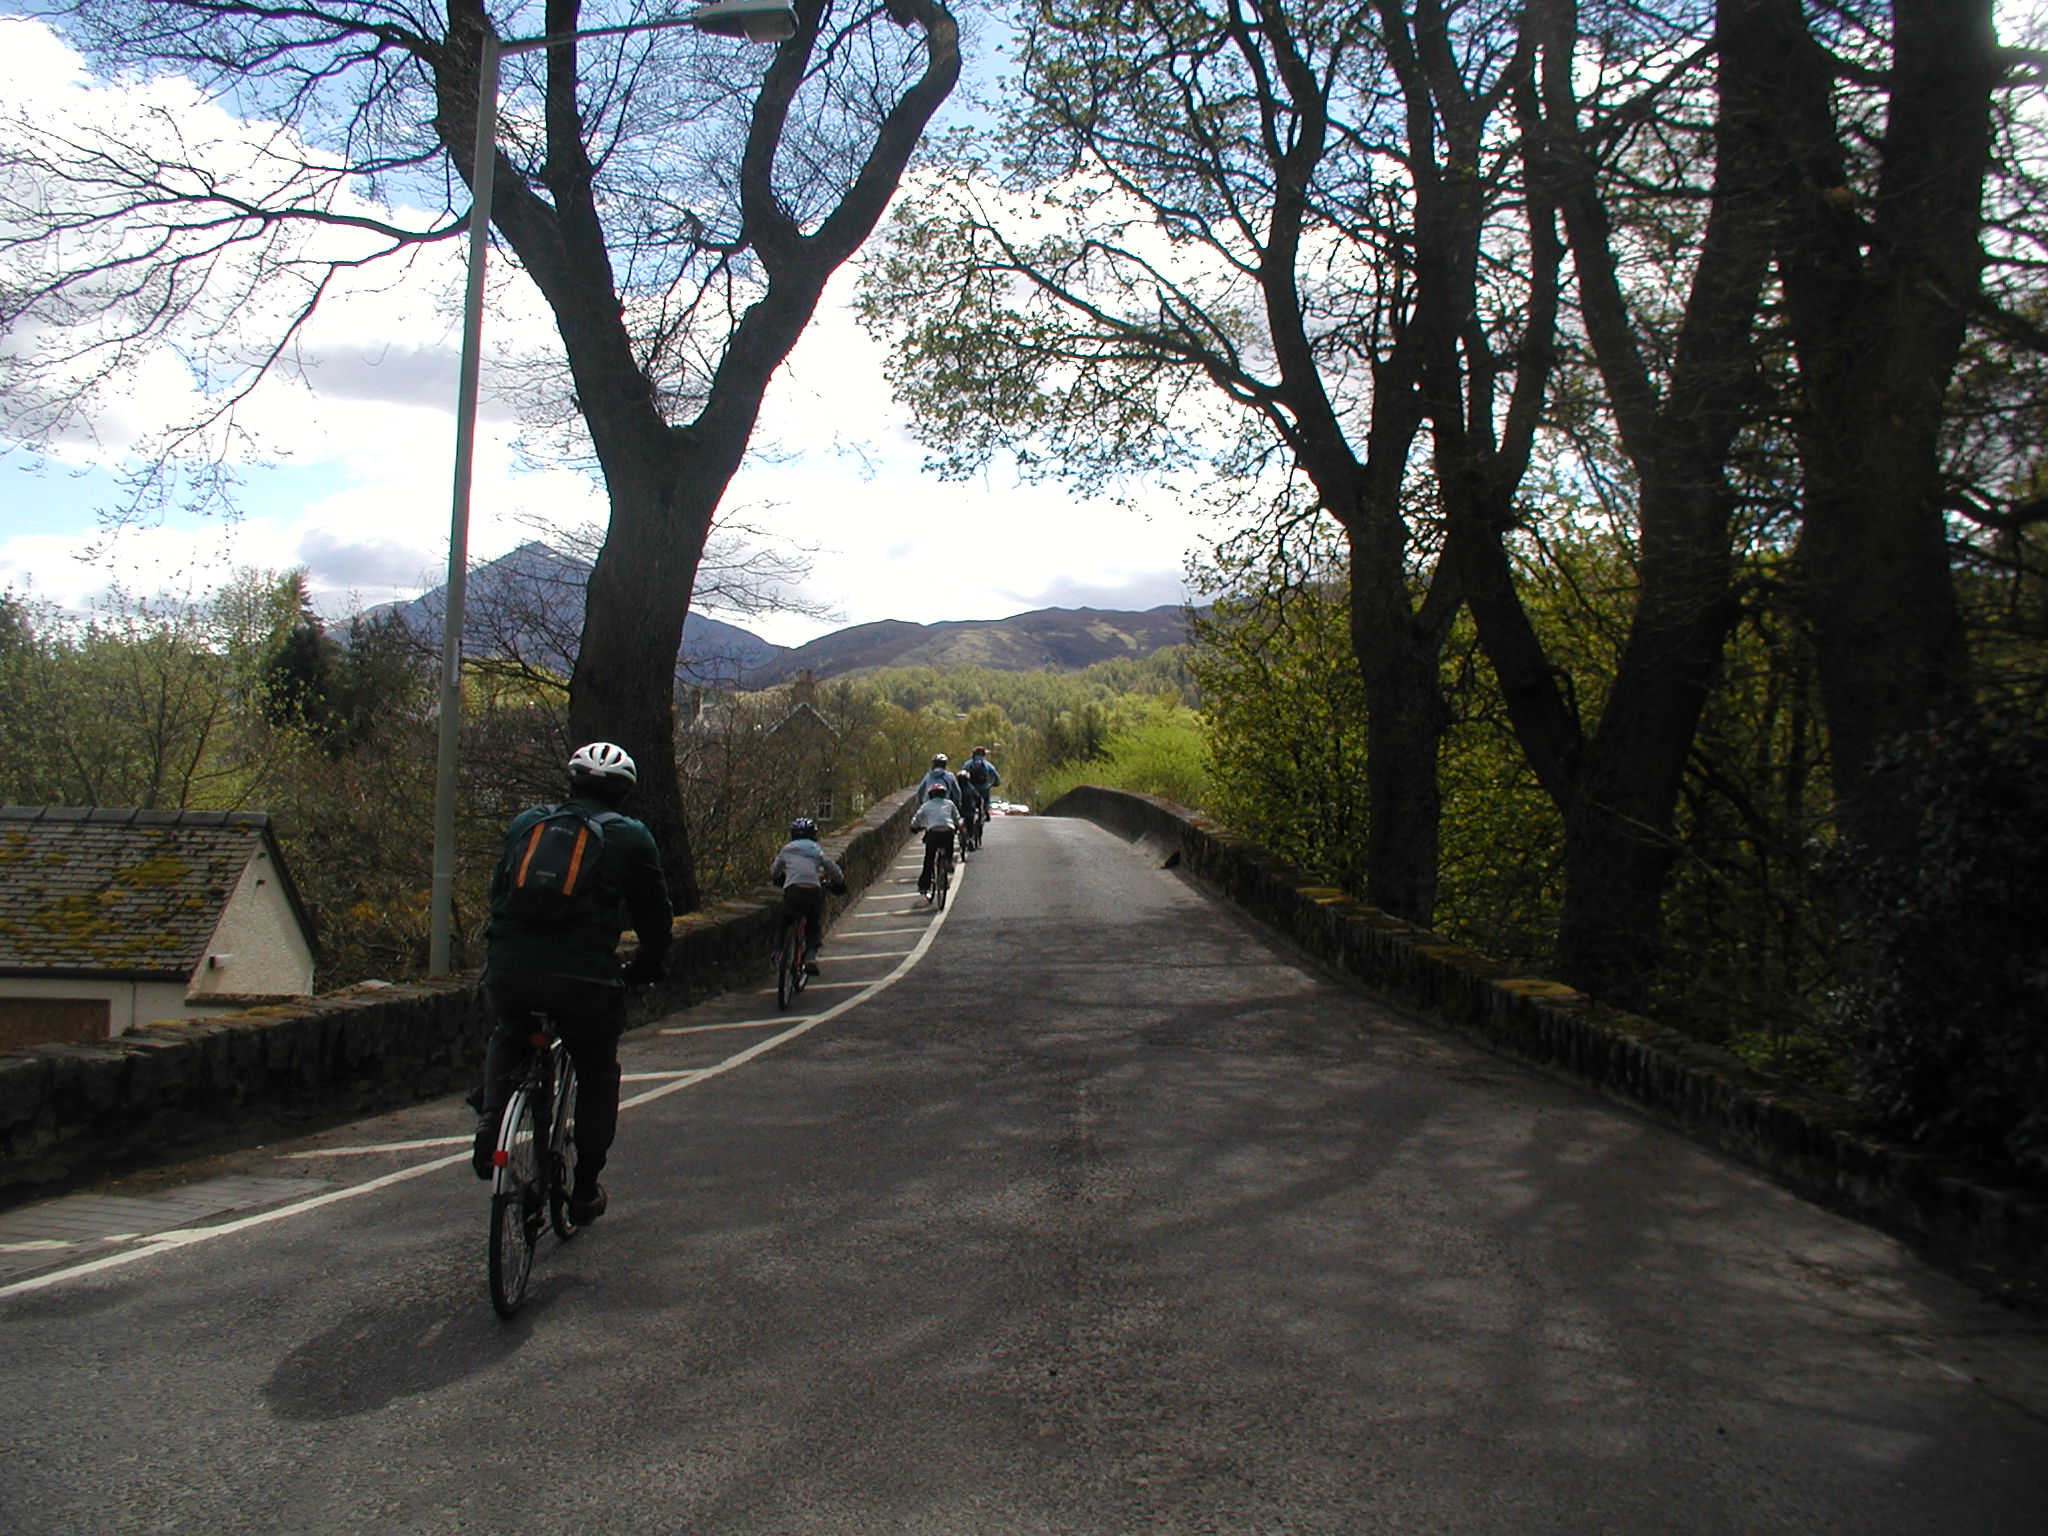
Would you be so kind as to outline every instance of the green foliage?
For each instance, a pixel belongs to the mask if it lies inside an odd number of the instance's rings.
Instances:
[[[1216,565],[1200,574],[1202,584],[1220,593],[1207,615],[1195,618],[1190,670],[1200,686],[1209,740],[1213,810],[1223,822],[1298,864],[1324,874],[1355,894],[1365,888],[1365,688],[1351,649],[1339,542],[1328,526],[1306,532],[1298,546],[1271,546],[1245,558],[1220,550]]]
[[[1210,796],[1207,736],[1200,715],[1184,705],[1158,696],[1132,701],[1121,723],[1105,729],[1093,757],[1076,757],[1041,774],[1033,792],[1047,803],[1079,784],[1087,783],[1162,797],[1190,809],[1206,809]]]
[[[2013,710],[1959,720],[1900,745],[1882,770],[1902,776],[1920,813],[1911,856],[1895,859],[1843,844],[1830,861],[1851,923],[1829,1024],[1852,1066],[1863,1100],[1892,1127],[1935,1146],[2016,1163],[2048,1176],[2048,881],[2048,724],[2037,714]]]

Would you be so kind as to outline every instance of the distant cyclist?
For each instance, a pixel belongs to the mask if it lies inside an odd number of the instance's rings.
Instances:
[[[994,799],[993,791],[1001,782],[1001,776],[987,755],[987,747],[977,746],[958,776],[972,788],[979,800],[978,814],[982,822],[986,822],[992,812]]]
[[[971,783],[982,798],[985,809],[993,803],[992,791],[1002,782],[1000,774],[987,756],[987,747],[978,746],[973,749],[970,759],[961,769],[961,776]]]
[[[842,895],[848,890],[841,868],[826,856],[818,840],[818,825],[812,818],[799,817],[789,825],[789,841],[777,852],[769,871],[770,882],[781,889],[782,901],[777,940],[799,915],[806,919],[804,969],[811,976],[819,973],[817,959],[822,942],[825,888]]]
[[[942,850],[949,849],[961,825],[960,814],[944,783],[932,781],[925,785],[925,799],[913,815],[911,827],[923,834],[924,858],[919,881],[919,893],[929,900],[934,893],[938,858]]]
[[[484,987],[496,1024],[488,1042],[480,1116],[473,1145],[473,1165],[479,1178],[490,1178],[499,1125],[513,1082],[531,1053],[531,1015],[546,1013],[574,1059],[578,1080],[575,1182],[570,1194],[569,1217],[580,1226],[605,1212],[608,1198],[598,1181],[616,1132],[620,1076],[616,1045],[625,1026],[627,987],[661,979],[671,938],[672,911],[658,848],[645,825],[618,810],[638,779],[632,756],[614,744],[596,741],[577,750],[568,762],[569,800],[528,809],[510,823],[491,885]],[[555,832],[577,845],[575,862],[563,866],[577,894],[529,893],[528,881],[549,857],[545,844]],[[636,958],[622,971],[616,951],[625,924],[639,937]]]
[[[963,857],[969,849],[976,829],[985,814],[980,795],[963,770],[956,780],[959,793],[959,808],[961,812],[960,846]]]
[[[957,808],[960,803],[959,783],[957,777],[948,769],[948,756],[944,753],[934,754],[931,766],[917,788],[917,793],[920,800],[926,797],[932,784],[940,785],[948,798]]]

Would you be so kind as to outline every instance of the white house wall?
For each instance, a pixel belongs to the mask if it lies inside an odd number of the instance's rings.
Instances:
[[[110,1034],[118,1035],[143,1024],[199,1017],[222,1010],[188,1004],[186,985],[173,981],[153,982],[83,979],[39,978],[7,978],[0,981],[0,991],[8,996],[55,1001],[91,1000],[107,1002]]]
[[[277,997],[309,995],[313,990],[314,958],[267,852],[260,849],[244,869],[209,942],[206,956],[192,976],[187,998],[194,1002],[207,997]]]

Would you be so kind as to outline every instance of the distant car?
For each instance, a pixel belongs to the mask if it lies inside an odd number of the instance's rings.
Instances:
[[[990,816],[1017,815],[1030,814],[1030,806],[995,798],[990,802]]]

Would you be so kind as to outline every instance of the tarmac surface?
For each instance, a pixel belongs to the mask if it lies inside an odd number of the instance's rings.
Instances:
[[[2048,1525],[2048,1324],[1982,1299],[1897,1246],[1574,1086],[1489,1056],[1371,999],[1084,821],[998,821],[941,916],[915,895],[916,846],[833,929],[821,979],[785,1012],[765,990],[719,998],[630,1035],[610,1212],[569,1245],[543,1239],[527,1309],[501,1323],[484,1291],[485,1191],[467,1169],[467,1112],[455,1098],[0,1215],[0,1533],[884,1533],[1835,1532],[2038,1536]]]

